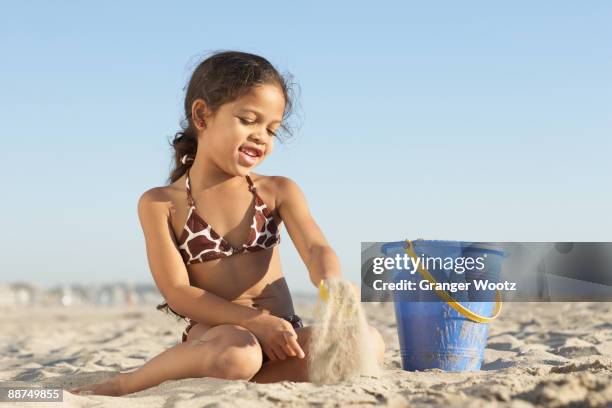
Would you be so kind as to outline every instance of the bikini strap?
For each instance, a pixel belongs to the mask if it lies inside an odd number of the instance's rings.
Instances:
[[[256,206],[259,205],[263,205],[262,210],[261,210],[266,218],[269,218],[271,215],[270,211],[256,191],[256,187],[253,182],[249,175],[246,175],[247,180],[249,184],[249,189],[253,194],[255,196],[255,200]]]
[[[187,169],[185,183],[186,183],[186,187],[187,201],[189,206],[191,207],[195,206],[195,203],[192,196],[191,192],[189,176],[189,169]]]
[[[250,175],[246,175],[246,178],[249,184],[249,191],[253,192],[254,193],[256,192],[256,188],[253,182],[249,176]]]

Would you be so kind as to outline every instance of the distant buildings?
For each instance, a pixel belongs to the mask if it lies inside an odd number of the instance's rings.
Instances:
[[[23,282],[17,282],[6,285],[0,285],[0,305],[12,306],[16,305],[27,306],[37,303],[38,296],[41,292],[41,288],[36,284]]]
[[[18,282],[6,284],[0,284],[0,306],[63,306],[67,307],[79,305],[105,306],[124,305],[157,304],[163,301],[158,289],[153,284],[138,284],[124,283],[63,285],[45,289],[36,284],[27,282]]]

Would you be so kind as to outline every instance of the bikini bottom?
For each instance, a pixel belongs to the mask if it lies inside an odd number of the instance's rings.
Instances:
[[[302,320],[296,313],[291,315],[281,317],[290,323],[291,323],[294,329],[305,327]],[[182,342],[186,341],[189,330],[193,327],[198,323],[194,321],[189,319],[189,325],[187,326],[182,334]],[[269,360],[268,356],[262,350],[263,362],[264,363],[268,362]]]

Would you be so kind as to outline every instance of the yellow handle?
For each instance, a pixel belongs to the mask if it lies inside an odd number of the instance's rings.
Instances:
[[[502,303],[500,291],[496,291],[495,308],[493,315],[490,317],[482,316],[475,313],[465,307],[455,300],[445,291],[436,289],[438,296],[444,300],[455,310],[464,316],[475,322],[482,323],[486,323],[490,322],[499,316],[502,308]],[[437,282],[425,268],[419,262],[418,267],[419,272],[432,284],[436,284]],[[418,257],[414,251],[412,241],[407,240],[407,246],[406,253],[416,261]]]
[[[322,300],[326,302],[327,301],[329,297],[329,293],[327,288],[324,282],[324,280],[321,280],[319,286],[319,296]]]

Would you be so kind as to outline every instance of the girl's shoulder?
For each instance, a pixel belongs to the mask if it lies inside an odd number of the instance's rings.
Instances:
[[[186,205],[187,201],[185,193],[185,185],[184,176],[167,185],[153,187],[144,192],[139,200],[141,202],[148,202],[157,206],[169,217],[175,208]]]
[[[181,187],[184,183],[181,184],[178,180],[170,184],[161,186],[153,187],[148,190],[144,193],[159,201],[168,202],[175,201],[178,195],[185,191],[185,187]]]
[[[257,188],[258,192],[261,192],[270,197],[273,197],[276,209],[285,201],[290,201],[296,199],[300,200],[303,196],[303,192],[295,181],[288,177],[284,176],[271,176],[259,175],[251,173],[251,179]]]
[[[268,198],[269,201],[274,203],[275,209],[277,206],[279,195],[279,191],[282,183],[281,176],[276,176],[266,175],[254,173],[250,173],[249,176],[253,183],[256,188],[257,193],[266,201],[265,198]]]

